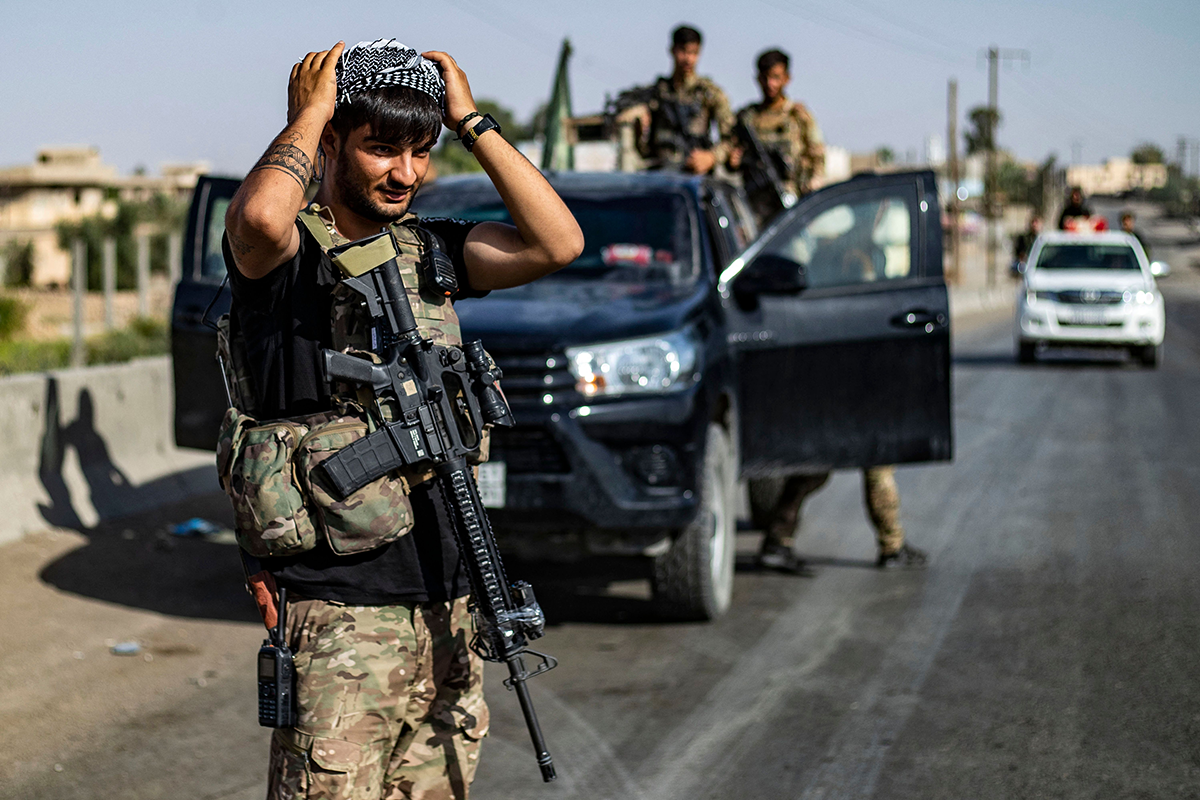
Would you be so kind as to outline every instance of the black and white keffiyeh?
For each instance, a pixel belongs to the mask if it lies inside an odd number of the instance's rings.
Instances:
[[[413,49],[393,39],[381,39],[371,42],[360,42],[346,49],[337,63],[338,105],[350,102],[351,95],[386,86],[404,86],[426,93],[435,99],[440,105],[444,105],[445,85],[436,63],[422,57]]]

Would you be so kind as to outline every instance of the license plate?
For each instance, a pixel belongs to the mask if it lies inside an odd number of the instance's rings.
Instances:
[[[1075,311],[1064,316],[1063,321],[1069,324],[1082,325],[1095,325],[1099,326],[1106,325],[1108,321],[1108,316],[1106,312],[1102,311]]]
[[[478,480],[478,487],[483,505],[488,508],[504,508],[506,501],[506,466],[505,462],[490,461],[479,465]]]

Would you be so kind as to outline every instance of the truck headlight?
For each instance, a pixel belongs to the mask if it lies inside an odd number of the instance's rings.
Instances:
[[[1135,303],[1139,305],[1152,305],[1155,301],[1155,295],[1153,291],[1138,291],[1126,290],[1123,295],[1123,301],[1126,303]]]
[[[575,377],[577,390],[586,397],[610,397],[630,394],[663,393],[682,390],[693,384],[699,346],[695,331],[687,329],[657,336],[598,344],[589,346],[566,348],[569,372]]]

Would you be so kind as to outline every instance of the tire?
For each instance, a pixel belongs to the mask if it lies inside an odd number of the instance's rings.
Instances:
[[[1153,369],[1158,367],[1162,358],[1162,344],[1157,345],[1149,345],[1133,348],[1132,355],[1139,360],[1141,365],[1144,367]]]
[[[695,520],[676,536],[669,551],[654,559],[652,583],[653,598],[659,615],[669,619],[703,621],[715,619],[727,611],[731,603],[735,561],[735,506],[736,468],[733,450],[727,431],[711,422],[707,430],[701,485],[699,491],[701,508]]]
[[[1036,343],[1027,341],[1019,341],[1018,346],[1017,359],[1019,363],[1025,364],[1034,363],[1036,359]]]
[[[781,495],[785,480],[784,478],[764,478],[762,479],[753,479],[748,482],[748,493],[751,523],[754,529],[760,531],[765,531],[771,520],[771,515]]]

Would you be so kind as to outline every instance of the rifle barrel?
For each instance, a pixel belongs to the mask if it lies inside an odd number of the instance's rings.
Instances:
[[[525,680],[527,674],[522,656],[518,654],[507,660],[511,678],[511,686],[517,694],[520,706],[528,728],[536,757],[544,782],[553,782],[556,778],[556,773],[552,758],[548,751],[532,701]]]

